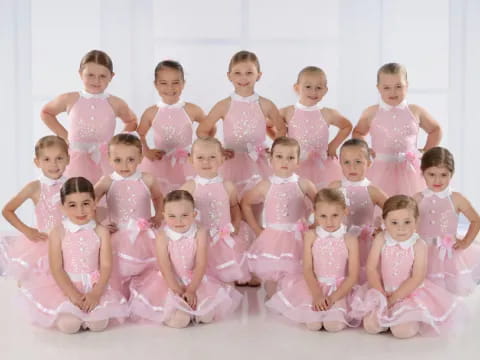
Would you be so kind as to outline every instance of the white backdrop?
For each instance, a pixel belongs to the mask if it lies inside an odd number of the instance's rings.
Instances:
[[[91,0],[73,1],[51,0],[0,0],[0,92],[3,138],[0,144],[5,167],[1,182],[0,201],[2,205],[27,182],[39,175],[32,163],[34,142],[49,131],[39,118],[39,109],[47,101],[60,93],[81,88],[77,70],[80,59],[89,50],[96,48],[104,50],[112,57],[116,74],[108,91],[125,99],[138,116],[158,98],[152,85],[153,70],[157,62],[166,58],[178,59],[185,67],[187,82],[183,98],[202,106],[206,112],[217,101],[232,91],[226,78],[227,64],[232,54],[241,49],[250,49],[258,54],[264,74],[256,90],[282,107],[296,102],[292,87],[299,69],[309,64],[323,67],[327,73],[330,89],[324,101],[326,106],[337,108],[355,124],[362,110],[377,101],[375,70],[383,63],[392,61],[403,62],[407,67],[410,85],[409,102],[425,106],[442,125],[445,134],[442,143],[455,154],[458,169],[454,179],[454,187],[468,196],[479,209],[480,193],[477,188],[480,171],[477,162],[477,135],[480,131],[478,99],[480,79],[480,22],[480,1],[472,0],[300,0],[285,2],[274,0],[176,0]],[[31,219],[31,207],[26,206],[20,211],[25,220]],[[0,229],[8,229],[7,223],[1,220]]]

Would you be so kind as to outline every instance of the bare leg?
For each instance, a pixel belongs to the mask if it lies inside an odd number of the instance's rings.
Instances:
[[[76,317],[72,315],[68,314],[64,314],[60,315],[56,322],[56,327],[62,332],[68,334],[73,334],[78,332],[79,331],[82,324],[82,321]]]
[[[264,287],[267,295],[266,296],[266,300],[270,299],[276,291],[277,289],[277,282],[271,280],[268,280],[264,282]]]
[[[171,318],[165,322],[166,325],[170,327],[177,328],[183,328],[187,327],[190,322],[190,315],[182,311],[178,310],[171,316]]]
[[[413,337],[418,334],[419,330],[419,323],[417,322],[410,322],[404,324],[393,326],[390,329],[392,333],[396,338],[405,339]]]
[[[109,320],[107,319],[103,320],[87,322],[86,321],[85,326],[90,330],[96,332],[102,331],[108,326]]]
[[[317,331],[321,330],[323,323],[321,322],[314,322],[310,323],[306,323],[307,330],[308,329],[312,331]]]
[[[329,332],[338,332],[344,329],[345,329],[346,325],[343,323],[339,321],[331,321],[327,322],[324,322],[324,328]]]
[[[373,313],[368,314],[363,320],[363,326],[366,331],[371,334],[376,334],[387,330],[387,329],[380,326],[378,322],[377,316]]]

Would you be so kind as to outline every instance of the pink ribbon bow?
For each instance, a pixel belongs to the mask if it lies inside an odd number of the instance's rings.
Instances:
[[[252,145],[251,143],[247,143],[247,151],[249,156],[252,160],[256,162],[260,157],[261,156],[265,155],[265,146],[262,142],[262,144]]]
[[[151,228],[151,225],[149,221],[143,218],[135,219],[131,218],[128,223],[127,225],[127,229],[129,232],[129,238],[132,245],[134,244],[138,236],[141,232],[147,232],[147,233],[151,239],[155,238],[155,234]]]
[[[189,152],[183,148],[178,149],[172,151],[166,155],[171,157],[170,161],[171,167],[174,167],[177,162],[180,164],[184,164],[185,163],[187,158],[188,158]]]
[[[235,242],[231,235],[235,230],[232,224],[228,223],[221,227],[214,227],[210,229],[210,235],[212,239],[211,246],[214,246],[220,239],[224,241],[230,248],[234,248]]]
[[[416,168],[416,165],[418,161],[417,155],[414,152],[410,151],[409,152],[403,153],[399,153],[399,158],[400,156],[401,161],[403,161],[405,165],[409,166],[413,170],[417,169]]]
[[[436,245],[439,250],[439,258],[442,262],[446,257],[450,259],[453,255],[453,245],[455,244],[455,240],[452,236],[448,235],[444,235],[443,237],[437,237]]]
[[[299,219],[294,225],[295,229],[295,239],[300,241],[301,240],[304,238],[302,236],[304,232],[308,230],[308,226],[304,220],[303,219]]]

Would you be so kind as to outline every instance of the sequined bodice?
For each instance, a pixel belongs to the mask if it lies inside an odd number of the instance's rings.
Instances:
[[[94,229],[83,229],[75,232],[71,232],[65,229],[65,235],[62,241],[63,264],[65,272],[78,274],[87,273],[91,273],[98,270],[99,266],[99,260],[100,240]]]
[[[215,227],[221,227],[231,222],[230,211],[230,205],[229,198],[222,181],[218,183],[208,184],[202,185],[196,184],[194,195],[195,203],[196,207],[199,211],[201,224],[208,229]]]
[[[264,205],[265,217],[267,224],[292,224],[305,217],[306,209],[305,197],[299,186],[298,181],[286,182],[288,183],[279,184],[271,183],[270,188],[266,196]]]
[[[344,187],[349,204],[348,207],[349,212],[347,218],[347,226],[355,225],[358,226],[362,226],[366,225],[373,224],[374,216],[374,211],[375,207],[372,201],[368,190],[368,186],[346,186]]]
[[[190,231],[187,235],[175,240],[170,238],[168,244],[168,249],[170,260],[175,271],[178,277],[183,278],[189,275],[193,270],[195,265],[196,247],[197,249],[195,234],[196,236],[196,231],[192,233]]]
[[[314,271],[317,278],[333,278],[338,279],[344,277],[346,273],[346,268],[348,260],[348,251],[343,237],[335,237],[331,236],[319,237],[317,234],[317,237],[313,244],[312,249],[314,267]]]
[[[172,108],[168,107],[159,107],[152,124],[155,147],[162,150],[167,151],[188,147],[192,144],[193,136],[193,127],[192,122],[185,111],[183,107],[176,107]]]
[[[323,154],[327,154],[329,135],[328,125],[325,121],[321,113],[320,109],[311,111],[308,111],[295,108],[294,114],[288,123],[288,135],[296,139],[300,143],[301,153],[301,158],[306,158],[309,153],[313,151]]]
[[[420,213],[418,227],[418,232],[422,238],[428,241],[439,236],[448,235],[456,237],[456,235],[458,224],[458,216],[456,212],[450,195],[443,198],[433,195],[428,197],[424,196],[418,205]]]
[[[70,126],[68,133],[69,142],[92,143],[107,143],[114,134],[115,128],[115,120],[116,116],[107,98],[87,98],[80,96],[76,103],[72,107],[68,115]]]
[[[41,188],[39,200],[35,207],[35,213],[37,225],[40,232],[49,233],[56,225],[60,224],[62,217],[60,198],[60,190],[63,184],[62,182],[54,185],[49,185],[40,183]]]
[[[406,280],[411,276],[414,259],[414,252],[413,245],[406,248],[404,248],[398,245],[389,246],[385,244],[381,254],[381,269],[383,284],[386,291],[394,291]]]

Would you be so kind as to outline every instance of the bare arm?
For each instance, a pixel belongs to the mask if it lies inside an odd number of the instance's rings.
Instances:
[[[206,118],[206,116],[203,110],[198,106],[194,104],[190,103],[186,103],[185,108],[185,110],[190,118],[193,122],[197,122],[200,125]],[[211,136],[215,136],[216,130],[216,126],[214,125],[209,135]]]
[[[207,116],[199,125],[197,129],[197,137],[203,137],[215,134],[215,130],[217,121],[225,117],[229,107],[230,103],[230,98],[225,98],[227,99],[222,100],[215,105],[210,111]]]
[[[378,106],[373,105],[375,106],[371,106],[365,110],[364,111],[361,116],[357,124],[353,130],[352,134],[352,138],[364,139],[367,134],[369,133],[370,129],[371,122],[377,110]]]
[[[327,123],[334,126],[340,129],[334,139],[329,143],[328,148],[328,156],[337,158],[337,149],[341,144],[349,135],[352,129],[352,125],[350,121],[342,115],[336,110],[327,108],[322,109],[322,113]]]
[[[381,209],[382,209],[384,204],[388,197],[385,192],[384,193],[381,189],[376,186],[372,185],[371,185],[369,186],[368,187],[368,191],[372,201],[372,203],[379,207]]]
[[[411,107],[414,113],[418,116],[419,120],[419,126],[428,134],[425,145],[422,151],[424,152],[428,150],[433,147],[437,146],[440,142],[442,138],[442,132],[441,128],[439,124],[426,110],[422,108],[417,105],[412,105]]]
[[[58,114],[68,111],[71,106],[78,100],[79,94],[77,93],[68,93],[60,95],[42,107],[41,111],[40,116],[42,120],[49,129],[58,136],[68,141],[68,133],[64,126],[60,124],[57,118]]]
[[[245,194],[241,202],[241,208],[245,219],[257,236],[264,230],[257,221],[254,214],[252,209],[252,205],[257,204],[264,202],[266,194],[270,186],[270,182],[266,180],[263,180]]]
[[[110,96],[108,99],[117,117],[118,117],[123,121],[124,125],[123,132],[134,132],[137,128],[137,120],[136,116],[133,112],[128,106],[125,101],[115,96]]]
[[[159,227],[163,219],[163,199],[164,201],[163,195],[161,191],[160,185],[155,177],[147,173],[143,173],[143,178],[145,183],[148,187],[150,191],[152,203],[155,211],[154,216],[150,220],[154,227]]]
[[[173,269],[169,256],[168,249],[168,239],[163,231],[159,231],[156,238],[156,254],[159,267],[162,274],[166,281],[169,288],[175,293],[180,296],[184,293],[184,288],[182,284],[180,284]]]
[[[94,187],[96,203],[98,204],[104,195],[106,194],[112,183],[112,179],[108,176],[102,176],[102,178],[96,183]]]
[[[197,242],[197,248],[195,260],[195,266],[193,272],[192,278],[190,284],[186,287],[186,292],[195,293],[197,290],[205,274],[207,263],[207,246],[208,242],[206,229],[200,228],[197,232],[196,238]]]
[[[380,275],[378,271],[378,264],[379,266],[381,252],[385,241],[383,233],[379,233],[375,238],[368,256],[366,268],[367,270],[367,278],[369,287],[377,290],[385,295],[385,292]]]
[[[228,181],[224,181],[224,186],[226,190],[229,197],[230,208],[231,222],[235,229],[235,233],[239,231],[242,216],[240,207],[237,192],[235,186],[232,182]]]
[[[305,232],[304,239],[304,244],[303,267],[303,272],[306,283],[308,287],[313,298],[320,298],[324,297],[323,291],[319,285],[316,277],[314,272],[312,247],[315,240],[316,236],[313,230]]]
[[[307,198],[311,201],[313,207],[315,197],[317,192],[316,186],[309,180],[305,178],[300,178],[299,183],[299,185],[302,191]]]
[[[347,234],[345,237],[345,242],[348,252],[348,273],[346,279],[342,283],[338,289],[331,295],[332,304],[343,298],[347,295],[355,284],[357,284],[359,275],[360,267],[359,252],[358,243],[358,239],[354,236]]]
[[[260,105],[265,115],[267,126],[267,135],[273,140],[278,137],[286,135],[286,126],[284,121],[277,108],[274,103],[267,99],[260,97]]]
[[[468,247],[475,239],[477,235],[480,230],[480,216],[470,203],[464,196],[459,193],[453,193],[452,198],[458,211],[462,213],[466,216],[470,223],[467,232],[465,236],[462,241],[457,241],[454,246],[457,249],[464,249]]]

